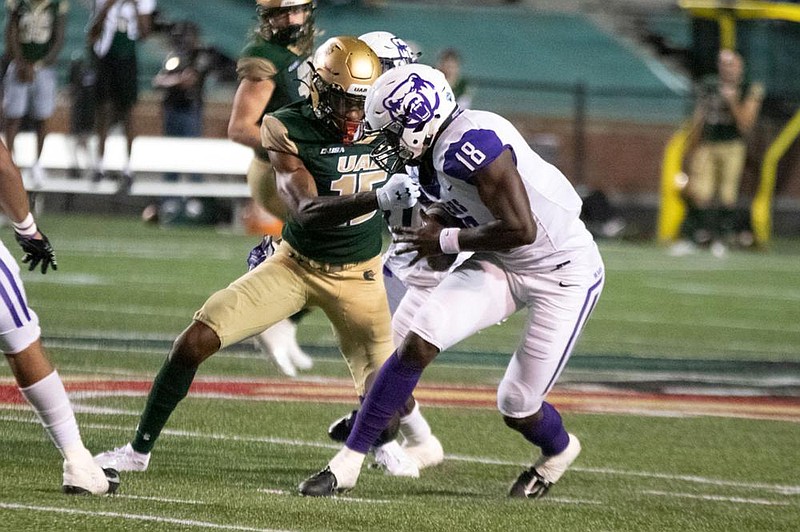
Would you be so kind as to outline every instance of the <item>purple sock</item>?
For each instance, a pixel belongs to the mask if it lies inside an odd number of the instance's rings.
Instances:
[[[552,456],[561,453],[567,446],[569,442],[569,437],[563,426],[561,416],[551,404],[543,402],[541,409],[542,415],[541,419],[537,422],[526,428],[521,432],[526,439],[535,445],[541,448],[542,452],[545,456]]]
[[[352,450],[366,454],[371,446],[388,424],[391,418],[405,403],[411,395],[422,373],[422,369],[409,365],[400,358],[395,351],[384,364],[379,371],[374,383],[364,399],[351,432],[346,442],[346,446]]]

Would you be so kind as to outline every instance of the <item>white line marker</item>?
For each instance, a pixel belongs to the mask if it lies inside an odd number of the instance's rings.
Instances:
[[[693,499],[714,501],[717,502],[726,502],[761,505],[772,506],[787,506],[791,504],[787,502],[775,501],[761,499],[754,499],[735,497],[731,497],[715,495],[700,495],[680,493],[667,492],[647,490],[642,493],[651,495]]]
[[[182,504],[196,505],[201,504],[206,504],[206,501],[174,499],[158,497],[142,496],[123,494],[115,494],[113,498],[120,498],[140,500],[147,500],[149,501],[160,502]]]
[[[229,525],[193,520],[187,520],[149,515],[99,511],[90,511],[67,508],[40,506],[12,503],[0,502],[0,508],[11,510],[19,510],[91,516],[117,518],[127,520],[152,522],[173,524],[201,528],[250,532],[290,532],[286,529],[270,529],[258,528],[235,525]]]
[[[800,485],[784,485],[761,483],[752,483],[709,478],[691,475],[679,475],[653,472],[618,470],[606,468],[572,467],[570,471],[592,474],[640,477],[737,488],[765,490],[787,496],[800,495]],[[223,434],[210,434],[193,431],[166,429],[161,433],[179,437],[255,443],[261,443],[319,448],[337,450],[341,448],[339,444],[269,437],[246,436]],[[448,454],[444,457],[451,461],[460,461],[470,463],[493,465],[518,466],[526,467],[531,464],[513,461],[484,457]],[[81,428],[102,430],[131,431],[131,427],[122,427],[111,425],[92,423],[84,423]],[[39,424],[38,419],[0,415],[0,421],[6,421],[35,424]]]

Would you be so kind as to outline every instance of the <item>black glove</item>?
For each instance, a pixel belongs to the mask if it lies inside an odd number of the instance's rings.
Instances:
[[[22,259],[23,264],[27,262],[29,271],[33,271],[41,261],[41,270],[42,274],[46,274],[48,266],[52,266],[52,270],[57,270],[57,263],[54,251],[47,237],[39,231],[41,238],[37,238],[25,236],[15,233],[16,240],[22,248],[26,255]]]

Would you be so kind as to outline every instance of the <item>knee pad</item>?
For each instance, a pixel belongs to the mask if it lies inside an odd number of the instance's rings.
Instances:
[[[497,408],[505,417],[512,418],[522,418],[530,416],[536,413],[541,407],[543,397],[532,392],[529,387],[521,383],[506,378],[500,383],[497,393]]]

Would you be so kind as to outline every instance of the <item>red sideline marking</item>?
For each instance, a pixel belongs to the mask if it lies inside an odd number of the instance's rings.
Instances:
[[[776,419],[800,422],[800,398],[788,397],[764,397],[714,396],[691,394],[670,395],[629,391],[588,392],[568,390],[561,391],[557,388],[547,398],[561,410],[571,412],[634,413],[732,416],[759,419]],[[195,396],[245,398],[258,400],[323,402],[353,404],[355,393],[351,382],[345,380],[313,381],[269,379],[240,381],[233,380],[225,381],[196,379],[189,392]],[[434,406],[496,409],[496,388],[486,386],[427,385],[420,385],[414,394],[425,406]],[[101,395],[112,395],[122,392],[145,395],[150,391],[151,381],[128,380],[97,380],[79,381],[70,379],[64,384],[70,393],[86,392]],[[15,384],[0,384],[0,404],[15,404],[25,402]]]

